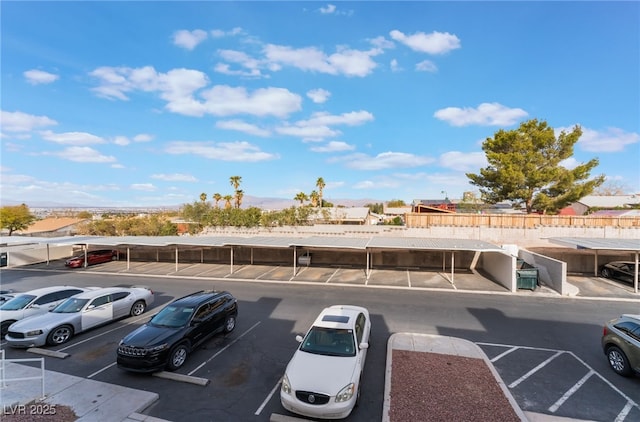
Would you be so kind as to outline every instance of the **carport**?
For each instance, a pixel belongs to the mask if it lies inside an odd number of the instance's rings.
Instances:
[[[576,249],[585,249],[594,251],[594,276],[598,277],[598,251],[608,251],[631,252],[635,255],[635,266],[636,270],[634,276],[634,292],[639,293],[638,278],[640,246],[640,239],[615,239],[593,238],[582,238],[560,237],[558,238],[550,238],[549,241],[560,245],[572,247]]]

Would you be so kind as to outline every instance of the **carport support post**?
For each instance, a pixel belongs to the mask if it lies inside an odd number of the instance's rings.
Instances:
[[[366,271],[365,273],[367,281],[369,279],[370,267],[370,254],[368,250],[367,249],[366,256]]]
[[[297,269],[296,264],[297,266],[297,248],[298,247],[294,246],[293,251],[293,277],[295,277]]]
[[[50,245],[48,242],[46,246],[47,252],[47,266],[49,265],[50,257]]]
[[[230,274],[233,274],[233,266],[234,250],[232,245],[230,248]]]
[[[454,268],[455,264],[454,255],[454,251],[451,251],[451,282],[453,285],[454,281]]]
[[[596,248],[594,256],[594,276],[597,277],[598,275],[598,251]]]
[[[131,269],[130,268],[130,247],[127,247],[127,270]]]
[[[639,290],[639,286],[638,285],[639,281],[638,279],[639,259],[639,254],[637,250],[635,253],[635,262],[634,281],[634,292],[637,294]]]
[[[175,271],[178,272],[178,259],[179,261],[178,254],[178,248],[176,245],[175,252]]]

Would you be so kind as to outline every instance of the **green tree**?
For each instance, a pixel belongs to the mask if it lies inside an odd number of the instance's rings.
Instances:
[[[236,190],[235,193],[234,198],[236,206],[238,209],[241,207],[242,201],[244,194],[243,190]]]
[[[240,185],[242,178],[241,176],[231,176],[230,179],[230,183],[233,187],[235,191],[237,191]]]
[[[14,233],[12,232],[26,229],[37,219],[30,211],[27,205],[23,204],[17,206],[4,206],[0,208],[0,224],[2,228],[8,230],[8,235],[10,236]]]
[[[320,205],[320,197],[319,193],[315,190],[313,190],[309,195],[309,199],[313,207],[316,207]]]
[[[91,212],[87,211],[81,211],[76,214],[76,218],[89,219],[90,219],[94,216],[93,215]]]
[[[316,182],[316,186],[318,189],[318,203],[319,203],[322,208],[323,206],[323,190],[326,185],[325,180],[321,177],[319,177]]]
[[[383,214],[384,210],[384,206],[382,203],[378,203],[372,204],[374,203],[369,203],[364,206],[368,208],[369,208],[370,212],[376,214]]]
[[[203,193],[200,194],[200,199],[202,202],[206,202],[207,198],[207,194],[203,192]]]
[[[544,212],[553,212],[589,194],[598,186],[604,182],[604,175],[590,179],[590,171],[599,164],[597,157],[572,169],[562,167],[561,162],[573,156],[574,146],[582,134],[581,128],[576,125],[570,133],[563,131],[556,137],[553,129],[546,122],[533,119],[522,123],[517,129],[508,131],[502,129],[495,133],[493,138],[487,138],[482,144],[489,166],[480,169],[480,174],[467,173],[472,185],[479,186],[483,201],[490,203],[494,203],[506,200],[525,205],[527,213],[531,213],[534,209]]]
[[[231,203],[233,199],[233,196],[229,194],[225,195],[224,195],[222,199],[225,201],[225,207],[226,209],[231,208]]]
[[[215,203],[215,207],[218,208],[219,201],[222,200],[222,195],[219,193],[214,193],[212,197],[214,199]]]
[[[404,200],[398,199],[393,199],[387,202],[387,207],[394,208],[406,206],[406,204]]]

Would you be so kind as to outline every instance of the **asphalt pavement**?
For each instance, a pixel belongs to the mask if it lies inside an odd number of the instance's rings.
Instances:
[[[80,422],[126,422],[139,421],[158,422],[164,420],[142,413],[160,398],[158,394],[60,373],[42,368],[20,362],[0,360],[0,419],[16,414],[34,415],[44,412],[54,413],[62,406],[68,406],[76,413]],[[386,377],[390,376],[392,349],[421,351],[427,353],[440,353],[483,358],[487,362],[517,414],[523,421],[542,422],[549,420],[549,416],[522,411],[513,398],[486,356],[478,346],[469,341],[453,337],[436,336],[426,337],[422,334],[404,333],[391,334],[388,341],[387,368]],[[457,290],[467,293],[496,293],[496,288],[485,279],[474,274],[457,275]],[[522,293],[536,296],[557,296],[551,290],[541,287]],[[288,416],[273,413],[270,420],[280,422],[302,420]],[[111,263],[106,266],[100,266],[85,271],[93,270],[103,273],[115,270],[117,263]],[[387,422],[389,392],[385,387],[385,405],[383,413],[383,422]],[[52,415],[49,421],[59,421]],[[578,296],[579,288],[577,288],[574,296]],[[123,275],[121,269],[115,273]],[[44,269],[40,265],[38,270]]]

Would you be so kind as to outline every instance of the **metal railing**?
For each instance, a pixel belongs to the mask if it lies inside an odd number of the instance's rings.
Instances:
[[[0,349],[0,398],[3,390],[7,387],[7,382],[20,381],[26,381],[41,380],[41,394],[40,398],[43,399],[46,397],[45,392],[45,373],[44,358],[9,359],[5,359],[5,351]],[[33,362],[40,362],[40,369],[41,375],[29,377],[7,378],[6,368],[6,362],[10,363]]]

